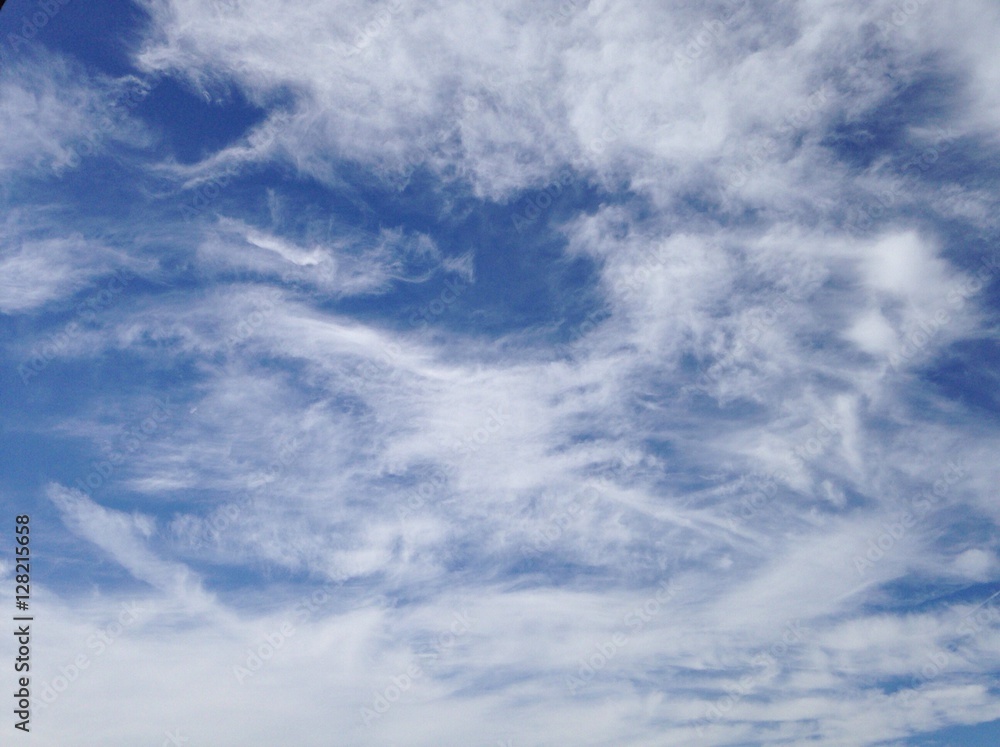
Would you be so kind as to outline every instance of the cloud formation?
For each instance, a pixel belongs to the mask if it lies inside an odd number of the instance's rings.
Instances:
[[[0,99],[15,128],[1,152],[9,230],[0,254],[0,303],[13,404],[9,423],[39,475],[11,477],[1,491],[56,537],[36,602],[54,633],[39,655],[39,683],[51,686],[82,651],[90,662],[51,703],[38,690],[39,743],[131,744],[185,738],[204,743],[383,744],[916,744],[922,734],[1000,719],[996,522],[996,204],[995,7],[975,1],[953,10],[925,3],[721,2],[698,6],[607,2],[432,4],[147,0],[125,74],[85,70],[70,50],[54,50],[2,73]],[[132,275],[114,302],[85,306],[114,271]],[[92,153],[74,160],[81,132],[101,130]],[[183,137],[201,145],[197,159],[170,150]],[[154,418],[156,397],[171,404],[165,424]],[[141,92],[124,108],[114,97],[124,89]],[[123,604],[142,610],[115,624]]]

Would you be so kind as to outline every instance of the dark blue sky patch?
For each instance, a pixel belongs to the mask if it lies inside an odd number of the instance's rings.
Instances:
[[[208,101],[174,78],[162,78],[135,108],[136,114],[162,135],[167,154],[172,155],[181,163],[194,163],[235,142],[266,117],[266,111],[250,103],[237,88],[231,88],[227,96]]]
[[[0,452],[0,488],[4,493],[29,495],[38,494],[47,483],[58,478],[54,476],[54,470],[60,471],[63,478],[75,477],[81,466],[74,464],[66,468],[66,457],[58,447],[63,447],[50,436],[39,435],[44,431],[44,421],[37,418],[33,421],[19,418],[5,405],[3,418],[0,422],[0,443],[4,444]]]
[[[129,0],[104,0],[94,3],[83,0],[54,0],[46,9],[36,0],[8,0],[0,14],[0,41],[9,60],[20,53],[21,47],[9,38],[11,34],[71,55],[89,67],[114,77],[135,73],[130,57],[139,44],[141,33],[148,23],[149,17],[138,4]]]
[[[887,156],[895,161],[903,154],[911,158],[915,155],[908,131],[913,127],[930,127],[945,120],[949,113],[955,110],[962,85],[961,81],[941,70],[928,67],[928,71],[916,76],[910,81],[900,80],[893,95],[882,101],[878,107],[852,120],[844,120],[834,125],[822,141],[839,159],[856,168],[867,168],[880,157]]]
[[[431,324],[477,336],[493,337],[546,325],[565,330],[578,326],[598,305],[596,264],[588,258],[565,256],[566,241],[550,221],[595,207],[593,189],[565,190],[564,200],[549,207],[552,215],[539,216],[518,231],[514,228],[515,207],[484,202],[459,187],[447,192],[440,183],[428,183],[426,190],[412,193],[410,187],[399,193],[376,184],[350,182],[351,168],[344,168],[345,186],[330,189],[314,183],[282,189],[282,199],[294,200],[305,218],[287,228],[294,235],[314,240],[335,224],[347,231],[364,231],[374,240],[381,229],[400,230],[406,238],[426,233],[445,257],[473,256],[475,283],[468,283],[456,274],[440,270],[430,273],[424,282],[394,281],[390,292],[342,299],[328,304],[331,309],[402,329]],[[416,173],[412,185],[431,178],[425,171]],[[414,265],[411,276],[418,279],[425,272]],[[579,205],[569,197],[578,196]]]
[[[491,217],[467,227],[472,242],[477,246],[476,267],[477,292],[472,304],[472,314],[475,321],[470,330],[489,335],[497,335],[544,325],[568,326],[571,331],[602,303],[596,291],[597,279],[596,265],[588,258],[570,258],[565,254],[566,240],[546,230],[518,234],[509,227],[509,212],[501,207],[488,209]]]
[[[877,595],[862,606],[866,614],[875,615],[892,614],[915,615],[941,613],[945,616],[945,625],[948,625],[948,616],[951,612],[951,630],[956,633],[964,618],[955,607],[960,604],[967,604],[975,600],[981,601],[990,595],[978,591],[980,584],[971,584],[967,581],[957,581],[943,582],[938,578],[931,579],[923,574],[914,574],[895,579],[880,586]],[[917,531],[928,528],[917,526]],[[888,553],[892,553],[893,549],[889,548]]]
[[[904,178],[942,187],[948,185],[970,189],[993,190],[1000,179],[1000,154],[992,143],[981,138],[960,137],[954,129],[931,126],[925,138],[901,143],[893,160],[897,173]]]
[[[237,554],[226,559],[216,555],[209,544],[209,552],[202,554],[196,551],[192,556],[196,567],[203,575],[205,589],[237,608],[248,608],[273,605],[278,609],[287,609],[290,600],[287,598],[281,601],[264,598],[259,591],[267,585],[275,584],[280,586],[292,600],[310,595],[319,588],[323,587],[324,583],[301,571]],[[255,550],[248,547],[250,554]]]
[[[996,747],[1000,742],[1000,719],[990,722],[969,726],[959,726],[947,728],[926,736],[913,736],[906,743],[908,747]]]
[[[953,345],[931,364],[919,372],[920,378],[932,386],[935,392],[963,405],[970,413],[975,413],[976,417],[994,421],[1000,418],[1000,345],[997,341],[984,339],[963,341]]]
[[[995,284],[1000,276],[1000,253],[996,247],[999,234],[986,228],[974,229],[965,221],[938,215],[930,215],[922,211],[914,211],[912,220],[915,224],[923,226],[928,236],[940,238],[942,256],[957,269],[971,276],[978,276],[979,280],[987,284]],[[974,300],[979,293],[970,291],[968,297]]]

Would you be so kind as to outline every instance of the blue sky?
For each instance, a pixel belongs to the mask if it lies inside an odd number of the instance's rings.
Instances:
[[[991,2],[720,2],[366,3],[158,0],[101,3],[8,1],[0,14],[0,201],[1,505],[33,519],[33,744],[578,745],[992,745],[1000,743],[1000,560],[998,556],[998,207],[1000,10]],[[13,594],[14,564],[0,559],[3,595]]]

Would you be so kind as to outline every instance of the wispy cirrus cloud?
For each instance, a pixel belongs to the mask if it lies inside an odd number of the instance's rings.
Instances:
[[[86,713],[116,713],[114,725],[92,727],[104,744],[129,744],[177,729],[208,744],[285,740],[318,745],[334,730],[350,744],[886,744],[999,718],[996,619],[959,627],[997,579],[995,429],[994,127],[989,86],[996,13],[984,3],[900,12],[898,3],[718,3],[694,9],[646,3],[433,5],[155,1],[131,63],[143,100],[101,147],[113,158],[62,170],[75,124],[127,78],[18,69],[3,84],[19,127],[32,128],[45,147],[11,146],[5,161],[35,179],[33,152],[72,207],[30,232],[18,225],[0,262],[4,324],[31,319],[18,360],[85,288],[119,266],[138,268],[129,293],[61,345],[13,412],[20,432],[64,456],[35,487],[24,477],[4,491],[31,499],[60,538],[58,562],[71,569],[101,551],[100,592],[87,597],[51,573],[39,603],[59,629],[39,666],[47,683],[128,591],[149,612],[49,711],[46,738],[65,741]],[[176,403],[169,429],[154,429],[89,496],[74,482],[147,419],[136,403],[157,397]],[[173,106],[192,111],[189,138],[234,131],[190,159],[119,133],[171,132]],[[138,188],[130,213],[83,203],[65,179],[107,179],[104,169]],[[72,214],[101,223],[105,239],[71,238]],[[133,672],[153,665],[157,694]]]

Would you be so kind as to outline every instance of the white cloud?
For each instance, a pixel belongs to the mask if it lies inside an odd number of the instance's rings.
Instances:
[[[11,315],[33,311],[53,301],[65,301],[79,291],[89,286],[97,277],[116,269],[148,267],[148,262],[136,261],[109,249],[100,241],[86,238],[80,234],[63,238],[46,238],[38,239],[16,234],[13,230],[7,235],[5,246],[0,245],[0,311]]]
[[[193,612],[208,605],[210,601],[196,576],[187,568],[180,564],[162,560],[145,546],[145,541],[152,532],[150,518],[140,515],[130,515],[101,507],[78,490],[55,484],[48,486],[47,495],[60,511],[66,524],[77,534],[100,547],[137,578],[173,596],[189,605]]]
[[[109,79],[92,77],[69,58],[30,50],[14,56],[15,61],[0,82],[0,108],[7,124],[0,148],[0,166],[6,174],[50,177],[78,167],[83,159],[105,150],[109,142],[120,141],[139,143],[146,141],[142,129],[128,114],[130,102],[140,100],[144,94],[143,86],[134,78]]]
[[[837,128],[857,125],[925,70],[922,55],[945,44],[973,88],[989,80],[983,34],[967,57],[956,51],[956,31],[993,18],[956,12],[943,33],[933,32],[938,10],[891,28],[878,56],[871,38],[894,5],[816,2],[669,7],[661,3],[574,3],[565,20],[551,17],[556,5],[307,3],[282,8],[256,0],[228,4],[157,0],[139,62],[148,73],[185,76],[209,97],[231,80],[269,114],[241,140],[191,167],[162,162],[150,170],[190,188],[245,164],[279,164],[340,190],[348,165],[401,190],[420,164],[436,176],[448,207],[466,178],[475,196],[504,202],[570,173],[574,186],[602,190],[594,207],[551,228],[566,237],[565,259],[593,261],[598,318],[575,328],[559,352],[537,342],[558,320],[492,337],[349,312],[345,297],[381,294],[447,273],[484,283],[475,252],[448,258],[427,234],[381,225],[302,237],[282,221],[297,205],[272,188],[266,219],[219,217],[175,238],[192,274],[213,284],[142,295],[60,351],[72,359],[112,351],[161,372],[183,368],[184,410],[171,433],[149,441],[120,474],[120,490],[151,509],[130,516],[60,486],[48,492],[68,527],[154,589],[155,624],[135,631],[64,703],[47,725],[56,744],[103,701],[128,704],[113,733],[93,722],[94,740],[128,745],[177,727],[207,745],[273,740],[320,744],[334,728],[348,743],[690,744],[694,726],[736,686],[747,692],[708,726],[708,743],[867,743],[1000,714],[1000,704],[986,686],[1000,649],[994,624],[954,654],[961,616],[946,608],[917,615],[900,611],[895,581],[988,583],[997,575],[995,547],[958,544],[968,512],[997,520],[992,430],[922,383],[886,370],[894,356],[932,356],[953,341],[984,334],[974,291],[957,308],[948,294],[966,280],[948,243],[902,209],[988,227],[990,195],[953,183],[947,199],[882,160],[863,167],[836,153]],[[96,269],[64,241],[46,238],[4,254],[0,309],[28,311],[70,293]],[[304,618],[275,660],[240,686],[231,668],[294,613],[296,590],[334,583],[333,602]],[[360,716],[466,607],[477,620],[370,728]],[[902,537],[881,538],[901,507],[934,485],[951,457],[965,457],[970,473]],[[128,398],[113,393],[56,430],[99,442]],[[921,708],[890,698],[881,679],[918,678],[927,657],[947,652],[949,664],[913,685]],[[684,590],[636,630],[626,617],[667,577]],[[565,685],[617,632],[626,636],[577,694]],[[914,348],[913,327],[945,307],[950,319]],[[259,570],[259,588],[226,593],[226,573]],[[885,218],[859,224],[881,189],[892,189]],[[50,124],[62,115],[55,96],[40,95],[37,106]],[[157,694],[130,673],[156,660]],[[854,561],[881,541],[890,544],[863,574]],[[75,626],[65,625],[57,652],[69,654]],[[929,132],[916,126],[901,136],[923,146]],[[6,93],[13,105],[31,98],[16,85]],[[24,165],[27,151],[10,150],[6,162]],[[84,620],[100,618],[98,605],[82,604]],[[782,640],[793,622],[805,631],[791,643]]]
[[[876,309],[865,312],[857,319],[846,333],[846,337],[856,344],[866,352],[878,355],[887,355],[895,348],[896,338],[895,332],[882,313]]]

